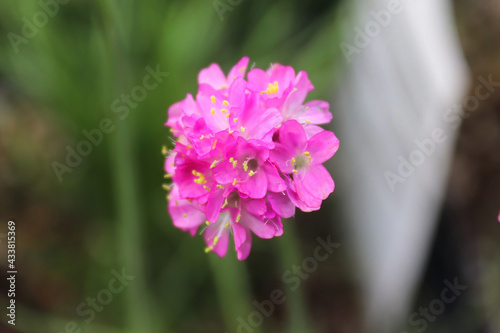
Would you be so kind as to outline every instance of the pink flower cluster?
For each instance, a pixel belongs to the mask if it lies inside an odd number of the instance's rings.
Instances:
[[[305,102],[306,96],[313,88],[306,72],[302,71],[297,74],[292,67],[274,64],[266,71],[256,68],[249,71],[246,80],[244,79],[249,60],[245,57],[234,66],[226,77],[216,63],[200,71],[198,78],[199,88],[195,99],[189,93],[185,99],[169,107],[167,124],[176,139],[175,147],[166,159],[165,169],[168,177],[172,176],[173,182],[169,195],[169,212],[175,226],[194,235],[200,226],[204,224],[203,235],[207,245],[206,252],[214,251],[220,257],[225,257],[232,232],[238,259],[243,260],[248,257],[252,242],[251,232],[261,238],[267,239],[282,235],[284,229],[281,219],[294,216],[296,206],[304,212],[318,210],[322,202],[334,189],[334,182],[322,163],[331,158],[338,150],[339,142],[333,132],[323,130],[318,124],[328,123],[332,118],[328,102],[314,101]]]

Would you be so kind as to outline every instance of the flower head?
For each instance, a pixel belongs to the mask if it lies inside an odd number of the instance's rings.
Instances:
[[[221,257],[226,256],[231,234],[238,259],[245,260],[250,252],[253,234],[266,240],[283,234],[282,218],[293,217],[296,207],[307,212],[319,209],[323,200],[334,190],[334,182],[322,164],[334,155],[339,146],[339,141],[332,132],[324,130],[317,125],[329,122],[332,118],[328,103],[323,101],[305,102],[307,93],[313,89],[306,72],[301,71],[296,75],[292,67],[275,64],[266,71],[256,68],[249,71],[247,81],[245,75],[249,60],[244,56],[226,77],[218,65],[213,64],[201,71],[198,77],[199,88],[195,99],[189,93],[185,99],[171,106],[168,111],[168,119],[166,123],[176,140],[175,147],[166,158],[165,169],[168,178],[172,178],[173,184],[168,195],[168,209],[175,226],[194,235],[200,228],[207,245],[206,251],[215,253]]]

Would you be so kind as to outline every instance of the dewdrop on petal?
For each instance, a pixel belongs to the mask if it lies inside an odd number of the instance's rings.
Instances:
[[[206,244],[205,253],[213,252],[220,257],[225,257],[232,238],[238,260],[247,259],[251,249],[253,235],[266,240],[283,234],[282,218],[291,218],[295,213],[296,207],[307,213],[321,208],[321,203],[334,191],[334,182],[322,164],[334,155],[339,147],[339,141],[333,133],[316,125],[328,123],[332,118],[328,103],[323,101],[305,101],[308,92],[314,88],[305,71],[296,74],[292,67],[274,64],[266,71],[255,67],[246,75],[249,59],[245,56],[230,71],[227,77],[216,63],[200,71],[198,78],[199,87],[195,97],[188,94],[185,99],[172,105],[168,111],[167,125],[176,140],[173,151],[162,150],[166,155],[165,168],[166,176],[173,183],[164,187],[169,191],[168,207],[174,226],[193,235],[202,234]]]

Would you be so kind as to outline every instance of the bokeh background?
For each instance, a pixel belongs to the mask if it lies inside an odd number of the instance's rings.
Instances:
[[[8,219],[17,223],[17,325],[9,325],[2,309],[0,332],[46,333],[51,332],[133,333],[166,332],[250,332],[241,328],[238,318],[248,319],[257,302],[267,300],[274,289],[284,289],[288,299],[251,332],[361,332],[365,331],[418,332],[405,317],[384,329],[371,326],[365,315],[365,299],[356,267],[341,199],[336,190],[317,212],[298,215],[285,222],[285,235],[272,241],[256,240],[248,260],[239,263],[231,250],[224,260],[205,252],[202,237],[193,238],[173,227],[166,209],[162,146],[173,147],[165,126],[167,107],[197,90],[197,72],[215,61],[227,72],[244,54],[261,69],[276,61],[307,72],[316,88],[308,98],[327,100],[333,104],[349,64],[339,46],[356,24],[350,1],[190,1],[72,0],[59,4],[57,12],[28,37],[23,37],[22,28],[44,7],[37,1],[1,1],[0,7],[0,233],[6,234]],[[452,146],[453,156],[450,171],[446,177],[446,196],[440,201],[430,248],[412,295],[409,314],[440,296],[443,280],[457,277],[467,285],[469,290],[424,329],[429,332],[500,332],[500,226],[497,220],[500,204],[500,89],[464,121]],[[453,13],[462,49],[469,68],[471,82],[479,75],[500,77],[500,2],[496,0],[455,0]],[[78,165],[58,179],[53,168],[53,161],[64,163],[68,146],[73,148],[85,138],[81,131],[98,128],[103,117],[111,119],[115,127]],[[79,304],[108,286],[113,271],[123,269],[136,278],[88,323],[75,312]],[[329,237],[341,246],[293,291],[282,278],[283,273],[312,255],[319,237]],[[122,119],[111,108],[114,101],[141,84],[149,66],[170,74]],[[0,238],[1,309],[7,305],[6,240]],[[335,161],[331,170],[338,187],[350,187],[336,172]],[[330,129],[344,131],[334,117],[346,111],[332,109],[334,116]],[[342,137],[340,133],[341,149],[333,160],[342,160]],[[66,329],[68,322],[76,322],[77,328]],[[11,32],[21,36],[14,45]]]

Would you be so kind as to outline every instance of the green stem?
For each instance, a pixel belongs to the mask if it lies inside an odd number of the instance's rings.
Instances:
[[[247,278],[248,274],[244,262],[237,261],[234,256],[229,255],[222,259],[218,258],[214,253],[209,253],[210,263],[212,268],[221,308],[226,327],[229,332],[236,332],[238,324],[237,318],[240,317],[246,321],[252,309],[250,305],[251,303],[251,294],[249,290],[249,282]],[[254,328],[253,332],[257,333],[261,331],[259,328]]]
[[[293,333],[313,332],[312,326],[307,314],[306,303],[302,284],[298,289],[294,291],[290,289],[286,289],[286,294],[287,300],[285,304],[287,309],[288,325],[286,332]],[[291,219],[283,222],[288,225],[286,229],[285,234],[277,239],[279,257],[283,267],[283,269],[289,269],[294,265],[300,265],[303,259],[299,250],[299,242],[297,239],[295,227]]]

